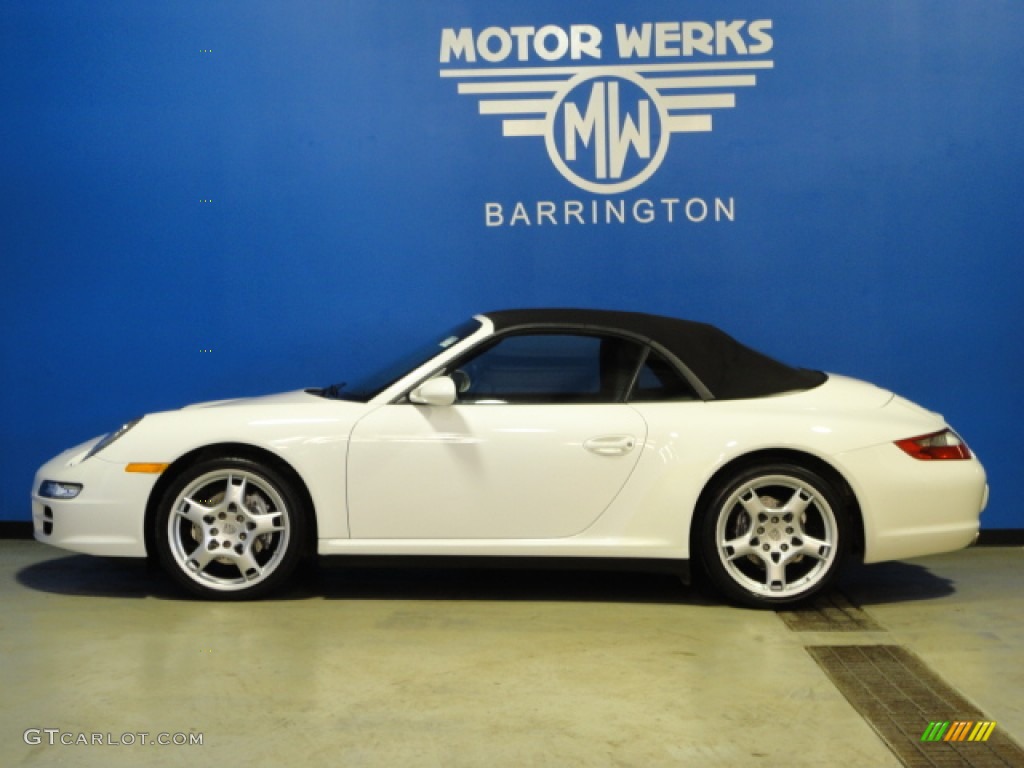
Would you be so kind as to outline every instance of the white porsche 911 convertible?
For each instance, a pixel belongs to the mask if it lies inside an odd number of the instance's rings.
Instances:
[[[876,386],[841,376],[788,367],[740,344],[709,325],[645,314],[565,309],[505,311],[476,316],[390,368],[347,384],[254,398],[213,402],[147,415],[55,457],[38,471],[32,492],[35,539],[70,550],[105,556],[155,556],[178,583],[202,597],[261,597],[281,584],[303,558],[316,555],[488,557],[521,562],[549,558],[653,564],[676,569],[687,578],[692,562],[727,598],[759,608],[792,604],[825,590],[850,557],[872,562],[956,550],[974,542],[989,492],[983,467],[943,418]]]

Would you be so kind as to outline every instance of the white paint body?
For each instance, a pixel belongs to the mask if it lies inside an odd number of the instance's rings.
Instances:
[[[82,460],[99,438],[62,453],[39,469],[33,491],[33,516],[37,540],[71,550],[105,556],[146,556],[145,513],[160,475],[125,472],[129,462],[173,463],[204,446],[251,446],[272,454],[295,470],[312,498],[320,554],[466,555],[689,559],[692,523],[701,493],[721,467],[756,451],[781,449],[816,457],[841,474],[856,496],[862,519],[865,561],[872,562],[953,550],[969,545],[976,537],[989,488],[978,460],[919,461],[903,453],[893,441],[945,429],[944,419],[872,385],[838,376],[809,391],[745,400],[591,405],[412,405],[403,396],[442,365],[494,331],[485,318],[480,330],[407,375],[366,403],[326,399],[301,391],[259,398],[212,403],[148,415],[136,427],[96,455]],[[83,485],[81,495],[68,501],[38,496],[43,479]]]

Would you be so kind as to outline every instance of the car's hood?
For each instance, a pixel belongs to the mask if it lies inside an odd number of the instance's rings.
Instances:
[[[182,410],[221,407],[230,407],[260,405],[276,405],[307,404],[323,400],[319,397],[304,390],[293,391],[254,397],[219,400],[197,403],[184,406]]]
[[[139,462],[138,456],[159,457],[153,461],[170,462],[187,453],[205,445],[232,443],[254,445],[279,453],[309,444],[327,445],[345,443],[354,424],[368,407],[362,403],[326,399],[300,390],[258,397],[197,403],[175,410],[147,414],[137,425],[97,456],[113,463]]]

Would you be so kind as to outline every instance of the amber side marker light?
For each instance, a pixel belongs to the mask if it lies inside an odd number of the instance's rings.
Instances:
[[[168,468],[169,464],[165,463],[130,463],[125,466],[125,471],[129,473],[137,473],[160,474]]]
[[[906,453],[916,459],[923,460],[961,460],[973,458],[968,447],[958,435],[949,428],[938,432],[897,441],[895,444]]]

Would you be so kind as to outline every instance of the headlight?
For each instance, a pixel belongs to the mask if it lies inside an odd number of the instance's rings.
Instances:
[[[87,454],[83,459],[83,461],[95,455],[117,440],[141,421],[142,417],[139,417],[124,424],[115,431],[108,434],[99,441]]]
[[[49,480],[44,480],[39,488],[38,495],[45,498],[68,500],[76,498],[82,490],[83,486],[77,483],[67,483]]]

